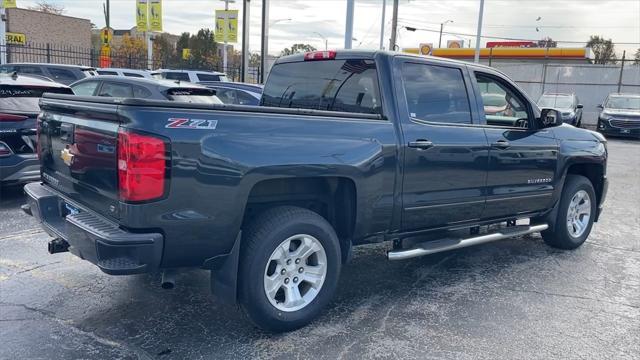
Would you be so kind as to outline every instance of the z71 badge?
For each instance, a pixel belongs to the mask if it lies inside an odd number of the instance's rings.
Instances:
[[[216,129],[218,121],[216,120],[190,119],[184,118],[169,118],[168,123],[164,128],[177,129],[206,129],[211,130]]]

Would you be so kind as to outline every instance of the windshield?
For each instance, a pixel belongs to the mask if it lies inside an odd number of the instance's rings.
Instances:
[[[571,96],[542,96],[538,102],[538,106],[542,108],[571,108],[573,105],[573,100]]]
[[[167,98],[173,101],[180,102],[202,104],[222,104],[222,101],[215,95],[215,91],[210,89],[190,88],[174,88],[166,90],[166,94]]]
[[[625,109],[640,110],[640,97],[632,97],[617,96],[613,97],[609,97],[609,98],[605,106],[606,108],[619,109]]]

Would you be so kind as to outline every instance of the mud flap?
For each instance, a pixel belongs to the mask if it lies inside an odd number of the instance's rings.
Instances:
[[[206,260],[203,267],[207,269],[211,270],[211,290],[213,294],[225,304],[237,304],[238,271],[241,240],[242,231],[239,231],[230,253],[224,255],[220,255]]]

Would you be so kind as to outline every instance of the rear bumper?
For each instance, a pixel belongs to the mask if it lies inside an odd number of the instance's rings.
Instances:
[[[0,182],[5,183],[23,183],[40,180],[40,166],[36,154],[29,154],[27,155],[12,155],[6,158],[0,159]]]
[[[69,251],[75,255],[96,265],[105,273],[113,275],[122,275],[144,273],[158,269],[162,257],[163,237],[161,233],[134,233],[123,230],[115,223],[67,199],[50,187],[39,183],[28,183],[24,189],[27,195],[28,207],[32,215],[40,221],[44,229],[52,236],[66,241],[69,246]]]

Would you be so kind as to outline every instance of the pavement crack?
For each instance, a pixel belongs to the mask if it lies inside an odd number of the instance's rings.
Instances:
[[[61,263],[61,261],[58,261],[54,262],[43,264],[36,266],[16,272],[15,274],[20,274],[28,272],[45,267],[47,266]]]
[[[633,252],[636,253],[640,253],[640,250],[629,249],[617,247],[606,245],[600,244],[590,241],[586,241],[587,244],[597,247],[601,247],[606,248],[623,251]]]
[[[529,293],[533,293],[541,295],[550,296],[569,298],[576,299],[593,301],[606,303],[630,307],[636,309],[640,309],[640,306],[624,303],[599,299],[583,296],[549,292],[533,290],[514,289],[508,288],[502,288],[505,290],[514,292]]]
[[[0,236],[0,241],[5,240],[14,239],[26,236],[39,234],[45,232],[41,229],[37,228],[31,228],[33,229],[29,229],[17,232],[12,233],[8,235],[2,236]]]
[[[0,306],[10,306],[21,307],[28,311],[35,312],[63,326],[68,328],[77,335],[85,336],[103,345],[111,347],[123,352],[133,353],[139,359],[150,360],[154,357],[140,349],[133,349],[127,345],[101,336],[96,334],[92,331],[86,331],[74,325],[72,320],[58,318],[53,312],[29,306],[25,304],[6,302],[0,302]]]

